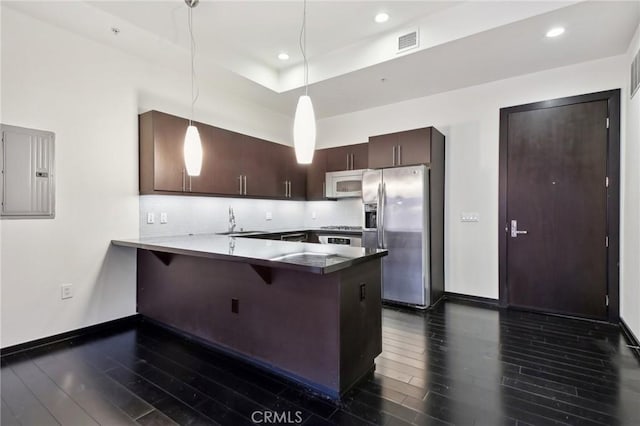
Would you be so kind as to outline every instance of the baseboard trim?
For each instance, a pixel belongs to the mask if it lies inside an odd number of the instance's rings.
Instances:
[[[482,307],[493,309],[500,309],[499,300],[490,298],[475,296],[457,293],[449,292],[445,292],[443,298],[445,300],[477,306]]]
[[[625,337],[629,344],[630,348],[635,354],[640,361],[640,341],[622,318],[620,318],[619,321],[620,327]]]
[[[105,322],[58,334],[51,336],[30,341],[6,347],[0,349],[0,357],[12,355],[68,340],[75,339],[83,337],[113,328],[117,328],[131,325],[140,321],[141,316],[137,314]]]

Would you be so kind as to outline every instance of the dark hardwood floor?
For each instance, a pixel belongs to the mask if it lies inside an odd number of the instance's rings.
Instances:
[[[347,395],[339,405],[304,392],[300,388],[273,375],[186,340],[146,322],[3,357],[1,368],[2,425],[115,425],[126,424],[157,425],[241,425],[255,422],[315,425],[401,425],[405,424],[522,425],[568,424],[573,425],[640,425],[640,362],[628,347],[617,326],[522,312],[493,310],[456,302],[445,302],[429,313],[412,313],[385,307],[383,314],[383,352],[376,362],[377,371]]]

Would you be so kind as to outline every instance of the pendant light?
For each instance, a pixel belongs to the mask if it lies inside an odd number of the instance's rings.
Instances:
[[[199,0],[184,0],[189,8],[188,13],[188,23],[190,39],[191,75],[191,113],[187,130],[185,135],[184,146],[184,158],[186,170],[189,176],[200,176],[203,155],[201,139],[197,127],[192,124],[194,107],[196,101],[198,97],[197,89],[195,89],[195,41],[193,33],[192,18],[192,12],[194,7],[198,5]]]
[[[305,94],[299,97],[296,109],[294,121],[294,144],[297,161],[300,164],[309,164],[312,162],[316,141],[316,126],[315,115],[311,99],[308,95],[308,63],[306,53],[306,0],[304,0],[303,13],[303,21],[300,36],[300,46],[304,62],[304,76]]]

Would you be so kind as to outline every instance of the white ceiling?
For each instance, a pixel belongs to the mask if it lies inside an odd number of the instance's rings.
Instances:
[[[284,69],[303,60],[298,43],[303,13],[303,1],[221,1],[201,0],[193,12],[194,28],[201,54],[210,56],[233,52],[260,62],[275,69]],[[401,1],[309,1],[307,8],[307,51],[310,60],[346,46],[389,31],[415,19],[455,6],[457,2]],[[183,0],[168,1],[91,1],[90,4],[173,43],[188,48],[188,34],[185,27],[187,20],[187,7]],[[392,20],[382,25],[374,22],[373,17],[379,11],[384,11],[393,16]],[[282,51],[287,52],[291,58],[285,62],[279,60],[276,55]]]
[[[310,92],[318,118],[331,116],[542,70],[624,53],[640,20],[640,1],[546,1],[475,1],[471,2],[427,1],[309,1],[308,5],[308,51],[310,63]],[[198,72],[202,85],[212,90],[232,90],[235,95],[292,117],[303,82],[298,40],[302,15],[302,1],[224,1],[202,0],[194,10]],[[187,7],[182,0],[152,1],[135,0],[131,1],[54,1],[2,2],[7,5],[38,18],[145,58],[158,64],[182,71],[188,59]],[[419,29],[420,47],[403,54],[395,52],[397,36],[413,29]],[[544,38],[545,31],[556,25],[564,26],[567,33],[555,39]],[[379,11],[388,12],[391,17],[386,24],[375,24],[372,17]],[[292,58],[286,63],[275,58],[280,51],[287,51]],[[111,26],[122,30],[118,36],[111,34]]]

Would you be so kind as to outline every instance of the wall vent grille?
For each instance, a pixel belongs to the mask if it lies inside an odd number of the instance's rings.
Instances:
[[[637,92],[640,87],[640,48],[633,59],[631,66],[631,73],[630,78],[631,84],[630,88],[631,94],[632,99]]]
[[[418,46],[419,39],[418,34],[418,30],[415,30],[408,33],[402,35],[398,37],[397,52],[403,52],[407,50],[412,49]]]

